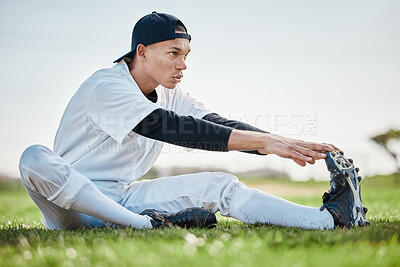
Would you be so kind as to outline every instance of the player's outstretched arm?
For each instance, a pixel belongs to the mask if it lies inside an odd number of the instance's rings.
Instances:
[[[201,119],[205,120],[221,125],[229,127],[234,129],[250,131],[256,132],[267,133],[269,133],[266,131],[258,128],[249,124],[239,121],[227,119],[223,117],[222,117],[216,113],[210,113],[206,115]],[[246,151],[240,151],[243,152],[253,154],[264,155],[266,154],[261,154],[256,150],[250,150]]]
[[[312,164],[319,159],[325,158],[324,151],[332,151],[335,147],[331,145],[310,142],[278,136],[273,134],[243,130],[234,129],[200,119],[196,119],[190,116],[184,116],[176,114],[175,112],[159,108],[152,112],[135,127],[133,131],[149,138],[181,146],[212,151],[228,151],[232,150],[245,151],[255,150],[262,154],[275,154],[281,157],[292,159],[301,166],[305,166],[307,162]]]
[[[231,134],[228,143],[228,151],[235,150],[241,151],[244,150],[256,150],[262,154],[274,154],[283,158],[291,159],[301,166],[305,166],[307,163],[314,164],[316,160],[323,159],[327,156],[322,152],[328,151],[332,151],[337,148],[335,146],[328,144],[324,144],[289,138],[267,133],[259,133],[234,129]]]

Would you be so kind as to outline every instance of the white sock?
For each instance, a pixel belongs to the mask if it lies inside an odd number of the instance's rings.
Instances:
[[[230,215],[246,223],[261,223],[292,227],[300,227],[306,229],[334,229],[334,223],[333,218],[329,212],[325,209],[321,212],[320,209],[297,204],[281,198],[260,191],[255,189],[251,189],[244,187],[240,187],[235,193],[232,198],[232,203],[231,203],[233,214]]]

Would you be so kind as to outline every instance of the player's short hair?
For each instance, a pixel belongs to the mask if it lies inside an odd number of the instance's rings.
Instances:
[[[183,25],[181,21],[177,21],[176,25],[175,26],[175,31],[179,31],[187,33],[185,26]]]

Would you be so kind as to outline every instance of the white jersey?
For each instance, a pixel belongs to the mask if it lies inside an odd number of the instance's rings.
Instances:
[[[199,119],[212,112],[205,108],[204,105],[179,88],[169,89],[160,86],[155,89],[158,96],[156,104],[146,98],[137,85],[130,73],[126,63],[122,61],[113,67],[97,71],[85,81],[71,99],[64,113],[55,138],[54,151],[72,165],[74,169],[92,180],[114,180],[126,184],[130,183],[138,179],[149,170],[157,158],[161,151],[163,143],[134,133],[132,129],[151,112],[158,108],[164,108],[175,112],[181,115],[189,115]]]

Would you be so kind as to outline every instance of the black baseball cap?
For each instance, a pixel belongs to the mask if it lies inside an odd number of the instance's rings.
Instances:
[[[135,52],[136,48],[139,44],[148,45],[155,43],[178,38],[183,38],[191,40],[191,36],[186,33],[175,33],[175,27],[178,22],[187,30],[183,23],[179,19],[172,15],[163,13],[158,13],[154,10],[152,13],[145,16],[140,19],[134,26],[132,34],[131,51],[125,54],[113,62],[114,63],[118,62],[125,58],[132,58]]]

